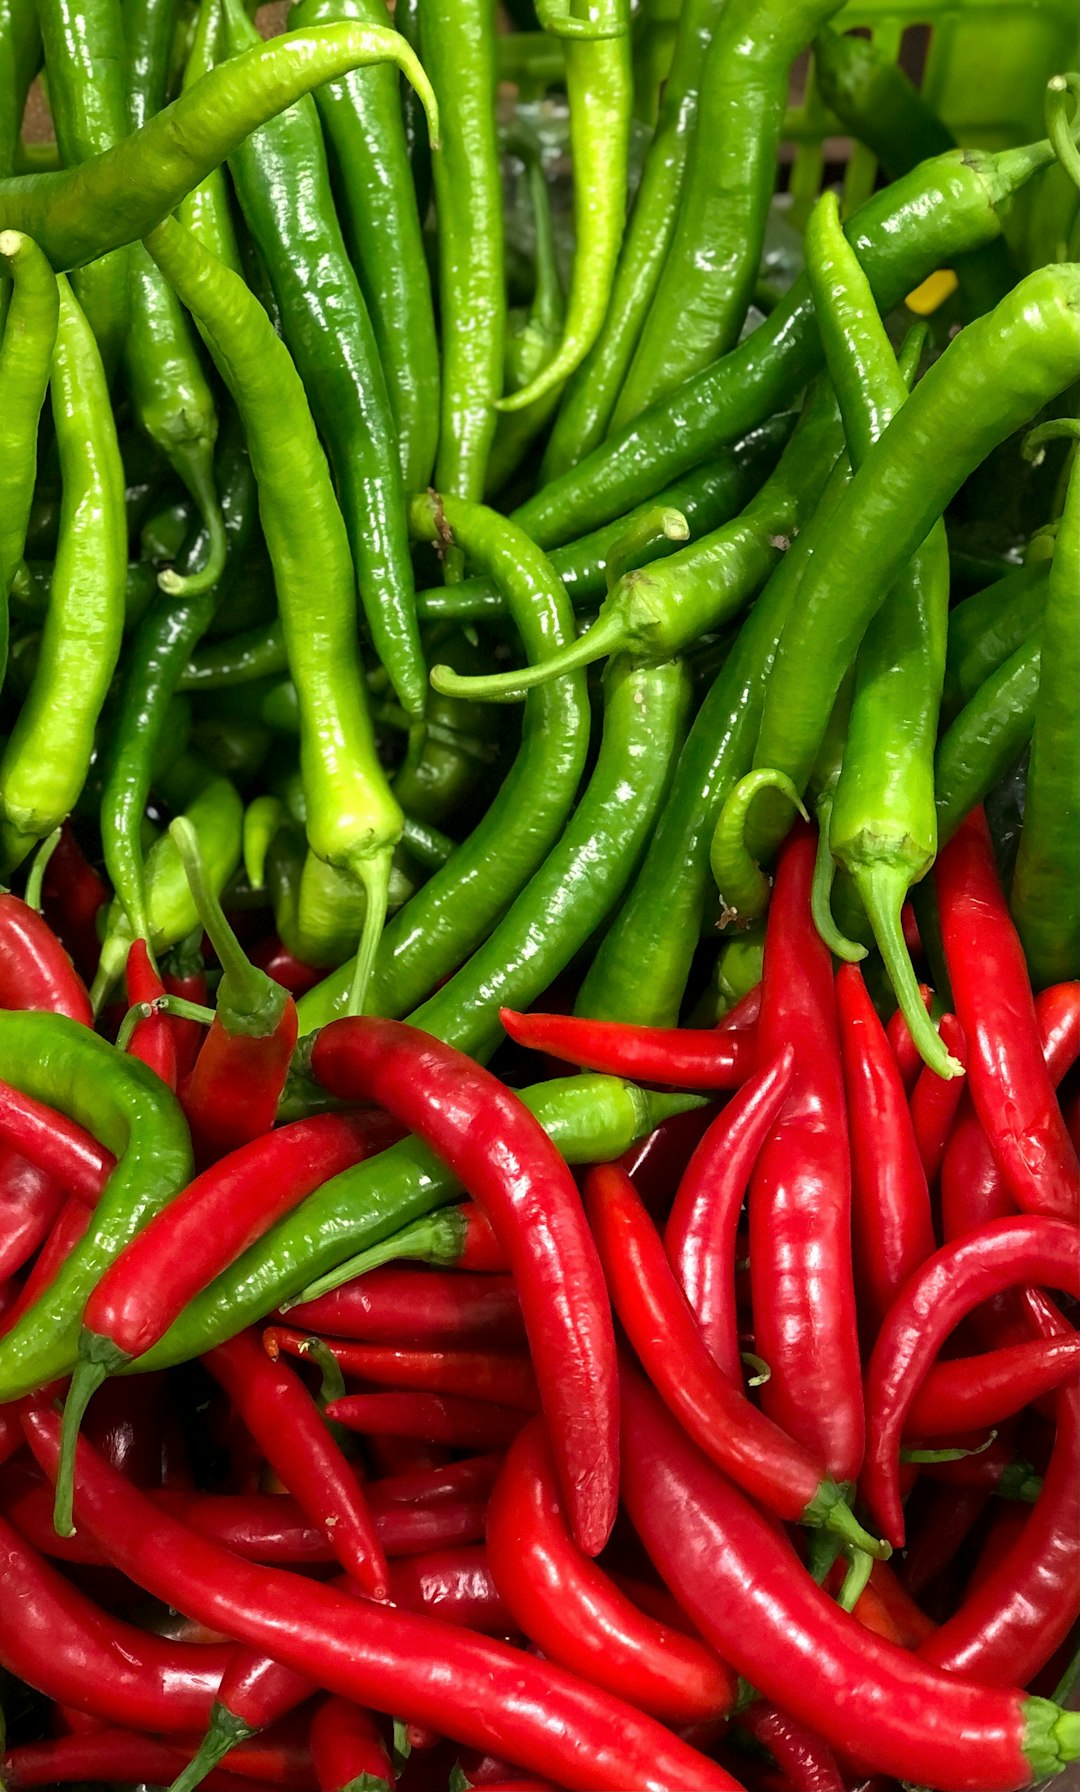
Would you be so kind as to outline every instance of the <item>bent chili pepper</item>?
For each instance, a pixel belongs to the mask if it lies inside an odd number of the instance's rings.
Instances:
[[[39,912],[9,892],[0,892],[0,1006],[11,1009],[45,1011],[63,1015],[90,1028],[94,1023],[87,990],[58,939]]]
[[[310,1736],[313,1763],[321,1792],[380,1792],[390,1792],[395,1783],[395,1775],[380,1731],[370,1715],[354,1704],[335,1697],[321,1705],[312,1721]]]
[[[958,1357],[934,1364],[918,1389],[904,1428],[911,1437],[930,1438],[995,1426],[1068,1380],[1080,1363],[1080,1337],[1075,1334],[1001,1347],[976,1357]]]
[[[851,1708],[835,1696],[838,1685],[858,1688],[858,1754],[875,1770],[955,1792],[1025,1787],[1080,1754],[1080,1717],[1014,1688],[991,1688],[932,1669],[913,1655],[871,1634],[816,1585],[788,1543],[731,1483],[696,1450],[636,1373],[621,1366],[626,1447],[623,1466],[623,1494],[633,1523],[662,1576],[703,1636],[752,1684],[844,1753],[852,1749]],[[35,1428],[49,1422],[35,1414]]]
[[[443,1208],[412,1223],[309,1284],[297,1299],[310,1302],[382,1265],[407,1260],[465,1271],[498,1272],[508,1270],[508,1259],[485,1214],[473,1202]],[[3,1091],[0,1085],[0,1131],[3,1125]],[[298,1302],[291,1301],[283,1304],[283,1312]]]
[[[312,1056],[313,1073],[333,1094],[349,1099],[374,1098],[438,1150],[489,1214],[510,1258],[575,1536],[587,1554],[596,1554],[606,1540],[614,1518],[618,1462],[614,1338],[599,1263],[568,1168],[527,1109],[491,1075],[442,1043],[394,1021],[338,1021],[318,1034]]]
[[[492,1451],[506,1448],[521,1428],[527,1417],[523,1411],[464,1396],[426,1391],[354,1394],[332,1400],[325,1409],[327,1419],[365,1435],[412,1438],[467,1449]]]
[[[794,1442],[745,1397],[740,1382],[732,1383],[711,1358],[665,1257],[662,1243],[624,1170],[610,1164],[589,1171],[585,1184],[585,1205],[617,1315],[652,1384],[698,1446],[742,1488],[782,1519],[828,1528],[871,1555],[888,1553],[858,1525],[840,1491],[810,1450]]]
[[[607,1792],[612,1785],[640,1786],[651,1792],[678,1792],[688,1784],[704,1792],[739,1792],[730,1775],[633,1708],[556,1667],[493,1640],[440,1624],[437,1620],[354,1599],[294,1575],[241,1563],[165,1516],[79,1441],[76,1516],[128,1577],[209,1627],[224,1628],[243,1643],[273,1651],[282,1663],[314,1678],[332,1692],[377,1709],[408,1710],[413,1718],[470,1745],[505,1754],[576,1792]],[[55,1469],[59,1440],[59,1419],[45,1411],[24,1417],[28,1437],[47,1470]]]
[[[1043,1285],[1076,1295],[1080,1290],[1080,1241],[1073,1227],[1062,1221],[1037,1216],[998,1220],[941,1249],[910,1277],[887,1314],[875,1344],[866,1375],[868,1450],[859,1487],[892,1544],[903,1543],[904,1525],[898,1488],[900,1438],[919,1385],[944,1339],[965,1316],[983,1301],[1014,1286]]]
[[[515,1407],[529,1413],[538,1405],[535,1379],[527,1357],[519,1353],[443,1349],[426,1351],[332,1339],[321,1341],[334,1357],[343,1372],[379,1386],[469,1397],[472,1402],[488,1401],[503,1407]],[[310,1339],[303,1334],[273,1326],[263,1333],[263,1346],[273,1359],[281,1350],[302,1360],[309,1355]]]
[[[115,1157],[87,1131],[57,1111],[4,1082],[0,1082],[0,1136],[23,1157],[63,1187],[65,1191],[90,1206],[96,1201],[115,1165]]]
[[[1034,1003],[1023,952],[999,882],[986,817],[978,810],[968,818],[938,859],[935,876],[944,947],[957,1015],[968,1043],[970,1096],[1015,1203],[1025,1211],[1076,1220],[1080,1201],[1080,1171],[1040,1049]]]
[[[639,1610],[599,1566],[582,1555],[572,1540],[559,1498],[554,1466],[541,1421],[532,1421],[511,1446],[488,1505],[487,1538],[491,1572],[519,1627],[544,1654],[675,1727],[729,1713],[736,1699],[736,1680],[726,1665],[699,1641]]]
[[[707,1030],[653,1028],[558,1014],[524,1014],[502,1007],[499,1018],[508,1035],[519,1044],[581,1067],[652,1083],[663,1083],[689,1089],[725,1089],[737,1087],[746,1080],[756,1060],[756,1039],[753,1033]]]

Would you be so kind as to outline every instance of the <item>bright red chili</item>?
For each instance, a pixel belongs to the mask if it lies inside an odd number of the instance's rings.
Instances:
[[[918,1389],[905,1425],[907,1436],[935,1439],[998,1424],[1070,1379],[1080,1366],[1080,1335],[1072,1333],[1057,1338],[1033,1339],[973,1357],[955,1358],[935,1363]]]
[[[321,1341],[333,1354],[344,1373],[383,1386],[462,1396],[528,1411],[535,1410],[538,1399],[534,1374],[527,1357],[521,1354],[458,1350],[418,1350],[330,1339]],[[303,1361],[309,1340],[305,1334],[274,1326],[263,1333],[263,1346],[272,1357],[283,1351]]]
[[[921,1161],[928,1185],[934,1185],[941,1167],[964,1089],[964,1077],[943,1079],[927,1066],[923,1066],[910,1096],[911,1120]],[[948,1013],[941,1017],[939,1032],[949,1054],[966,1067],[966,1040],[956,1016]]]
[[[903,1083],[887,1038],[857,964],[842,964],[835,983],[852,1155],[854,1255],[860,1311],[871,1339],[899,1288],[935,1248],[929,1193]]]
[[[523,1411],[457,1395],[428,1392],[397,1392],[393,1393],[353,1394],[331,1401],[326,1408],[327,1418],[361,1434],[414,1438],[458,1448],[493,1450],[507,1447],[527,1418]]]
[[[886,1029],[887,1037],[906,1093],[910,1094],[922,1071],[923,1060],[901,1010],[897,1007],[890,1017]],[[932,991],[924,982],[917,985],[924,1005],[929,1014],[932,1002]]]
[[[772,1060],[790,1043],[797,1054],[792,1092],[759,1156],[749,1188],[750,1258],[757,1351],[771,1367],[771,1377],[762,1389],[762,1405],[771,1418],[815,1456],[838,1483],[856,1479],[863,1456],[864,1421],[851,1247],[851,1171],[832,962],[812,920],[810,900],[816,850],[814,833],[800,823],[789,835],[779,857],[766,934],[762,1005],[757,1038],[762,1063]]]
[[[461,1053],[417,1030],[394,1021],[349,1019],[331,1023],[316,1038],[311,1065],[317,1079],[342,1099],[374,1099],[430,1144],[487,1213],[508,1254],[575,1536],[586,1553],[597,1554],[609,1535],[618,1499],[618,1402],[614,1334],[601,1269],[571,1173],[540,1125],[511,1091]]]
[[[358,1782],[365,1792],[390,1792],[395,1783],[395,1776],[379,1728],[369,1713],[343,1699],[333,1697],[320,1707],[312,1721],[311,1746],[320,1792],[349,1792]]]
[[[332,1692],[384,1711],[406,1710],[412,1719],[472,1746],[499,1752],[577,1792],[609,1792],[614,1785],[649,1792],[739,1792],[737,1781],[648,1717],[553,1665],[497,1642],[428,1618],[357,1600],[295,1575],[244,1563],[171,1520],[100,1461],[81,1440],[77,1460],[76,1514],[129,1579],[210,1627],[224,1629],[244,1643],[274,1651],[283,1663],[317,1680]],[[35,1411],[23,1417],[29,1443],[47,1473],[55,1473],[59,1456],[59,1423],[53,1412]]]
[[[9,892],[0,892],[0,1008],[55,1012],[92,1027],[93,1015],[87,990],[62,945],[39,912]]]
[[[491,1572],[519,1627],[547,1656],[675,1727],[726,1713],[733,1708],[739,1688],[730,1669],[703,1643],[643,1613],[600,1568],[575,1547],[562,1509],[552,1460],[541,1421],[534,1419],[511,1446],[488,1508],[487,1538]]]
[[[659,1571],[703,1636],[766,1698],[775,1701],[841,1751],[854,1750],[875,1770],[951,1792],[996,1792],[1022,1787],[1070,1757],[1080,1743],[1080,1719],[1017,1689],[996,1689],[944,1674],[863,1628],[816,1585],[786,1540],[692,1444],[637,1373],[624,1367],[622,1376],[624,1437],[623,1494],[631,1519]]]
[[[484,1498],[490,1491],[501,1467],[502,1455],[488,1453],[461,1459],[441,1465],[385,1476],[369,1485],[369,1495],[389,1504],[393,1503],[426,1506],[472,1498]]]
[[[736,1088],[752,1073],[757,1055],[753,1030],[659,1028],[556,1014],[521,1013],[501,1008],[500,1020],[508,1035],[521,1045],[579,1067],[653,1084],[663,1084],[689,1089],[718,1090]]]
[[[795,1051],[790,1045],[745,1083],[710,1125],[682,1175],[664,1233],[666,1254],[696,1319],[705,1346],[730,1381],[741,1386],[742,1374],[735,1295],[736,1233],[747,1185],[760,1151],[787,1098],[794,1078]]]
[[[96,1201],[115,1165],[115,1157],[88,1132],[66,1116],[0,1081],[0,1136],[23,1156],[62,1185],[64,1192],[91,1204]]]
[[[909,1279],[884,1320],[867,1368],[866,1389],[868,1446],[860,1489],[890,1542],[899,1547],[904,1542],[904,1522],[898,1487],[900,1441],[916,1392],[946,1337],[977,1304],[1011,1287],[1035,1284],[1080,1294],[1080,1237],[1068,1223],[1038,1216],[999,1220],[959,1241],[942,1247]]]
[[[92,1209],[77,1197],[70,1196],[63,1205],[24,1283],[18,1299],[4,1316],[4,1329],[8,1330],[34,1303],[45,1289],[49,1287],[61,1267],[88,1229],[92,1218]]]
[[[1024,954],[999,881],[986,818],[980,808],[970,815],[937,859],[935,874],[943,942],[957,1015],[968,1043],[968,1078],[972,1099],[999,1168],[1017,1205],[1023,1211],[1076,1221],[1080,1207],[1080,1168],[1059,1109],[1041,1049],[1035,1007]]]
[[[166,993],[164,985],[150,958],[147,942],[138,937],[129,948],[126,970],[127,997],[129,1005],[148,1004],[155,1010],[135,1025],[127,1044],[128,1053],[149,1066],[175,1092],[178,1078],[176,1043],[172,1024],[167,1014],[155,1006]]]
[[[315,986],[326,973],[322,970],[309,966],[294,956],[276,935],[270,935],[255,948],[251,955],[252,962],[297,1000]]]
[[[388,1265],[358,1278],[313,1301],[298,1303],[288,1308],[290,1322],[308,1332],[362,1341],[432,1346],[464,1340],[521,1344],[522,1311],[511,1275],[436,1270]]]
[[[171,955],[171,962],[163,971],[163,981],[166,993],[198,1006],[205,1006],[208,998],[208,983],[200,951],[191,953],[183,946],[179,952]],[[179,1084],[184,1086],[193,1068],[205,1035],[205,1027],[200,1021],[190,1017],[172,1014],[171,1023],[176,1046]]]
[[[5,1143],[0,1144],[0,1277],[9,1278],[26,1265],[40,1247],[53,1227],[66,1198],[66,1192],[60,1182]]]

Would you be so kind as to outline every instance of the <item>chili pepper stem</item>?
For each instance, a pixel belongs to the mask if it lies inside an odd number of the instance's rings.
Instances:
[[[345,1261],[312,1282],[295,1295],[279,1304],[279,1311],[284,1314],[293,1307],[310,1302],[385,1264],[411,1258],[424,1259],[424,1242],[430,1233],[432,1216],[424,1216],[411,1226],[391,1235]]]
[[[42,843],[32,861],[24,892],[24,900],[28,907],[40,911],[42,906],[42,890],[44,878],[50,860],[60,840],[62,829],[59,825]]]
[[[856,1549],[850,1552],[849,1565],[838,1596],[838,1602],[843,1610],[852,1613],[869,1581],[874,1562],[866,1552],[860,1549]]]
[[[817,805],[819,835],[811,890],[811,911],[815,927],[820,937],[831,953],[845,962],[857,963],[867,956],[867,948],[860,943],[848,939],[837,927],[832,911],[831,898],[836,866],[829,843],[829,836],[832,812],[831,796],[822,796]]]
[[[815,1498],[803,1513],[803,1523],[824,1529],[841,1539],[844,1546],[863,1552],[872,1559],[888,1560],[892,1553],[889,1543],[873,1536],[859,1523],[844,1497],[844,1490],[829,1477],[820,1484]]]
[[[179,574],[171,566],[158,573],[158,585],[167,594],[179,596],[195,596],[208,590],[218,582],[224,570],[227,550],[227,534],[213,475],[211,444],[205,440],[172,449],[172,456],[186,487],[193,496],[208,537],[207,558],[197,572]]]
[[[764,788],[775,789],[792,802],[805,822],[810,819],[797,788],[787,774],[776,769],[761,766],[738,781],[727,797],[716,825],[710,850],[710,863],[723,908],[722,924],[733,922],[738,926],[745,926],[764,913],[768,905],[770,882],[746,846],[745,834],[749,811],[758,793]]]
[[[150,1001],[139,1001],[130,1006],[124,1016],[116,1036],[115,1048],[122,1053],[128,1049],[134,1031],[141,1022],[152,1017],[155,1012],[155,1004]]]
[[[1033,1780],[1037,1781],[1057,1773],[1066,1765],[1080,1757],[1080,1713],[1061,1710],[1048,1700],[1032,1697],[1025,1700],[1022,1708],[1025,1720],[1024,1754],[1031,1766]]]
[[[902,865],[888,866],[879,863],[871,866],[852,868],[852,877],[864,907],[889,978],[912,1037],[925,1063],[945,1080],[964,1074],[964,1066],[948,1052],[923,1003],[903,932],[901,913],[910,885],[909,870]]]
[[[79,1340],[79,1359],[73,1372],[63,1407],[60,1455],[54,1493],[53,1523],[56,1534],[60,1537],[74,1536],[73,1507],[75,1452],[82,1420],[93,1395],[109,1376],[131,1359],[109,1340],[83,1330]]]
[[[228,1031],[259,1037],[271,1035],[279,1024],[289,995],[249,962],[206,876],[196,831],[187,817],[179,816],[171,822],[169,832],[181,859],[196,909],[224,972],[218,992],[218,1018]]]
[[[481,675],[461,675],[444,665],[433,666],[430,676],[432,686],[442,695],[463,697],[476,701],[516,702],[528,690],[537,687],[624,649],[626,645],[626,629],[622,619],[614,610],[601,615],[585,633],[548,658],[521,669],[499,674]]]
[[[360,943],[356,956],[348,1000],[344,1012],[353,1017],[363,1013],[376,954],[387,915],[392,848],[386,848],[357,861],[353,868],[365,891],[366,904]]]
[[[255,1733],[251,1726],[216,1702],[212,1709],[209,1724],[196,1753],[188,1764],[172,1783],[167,1792],[192,1792],[230,1751]]]

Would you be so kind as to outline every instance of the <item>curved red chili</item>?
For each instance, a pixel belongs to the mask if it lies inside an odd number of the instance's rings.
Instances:
[[[927,1066],[923,1066],[910,1096],[911,1120],[922,1165],[928,1184],[933,1186],[940,1170],[964,1089],[964,1077],[943,1079]],[[966,1040],[956,1016],[946,1012],[939,1023],[939,1032],[948,1053],[966,1068]]]
[[[762,1389],[762,1406],[772,1419],[815,1456],[838,1483],[856,1480],[863,1456],[864,1420],[851,1248],[851,1170],[831,956],[813,924],[810,899],[816,853],[816,836],[801,823],[789,834],[779,858],[766,931],[762,1005],[757,1037],[761,1062],[768,1062],[791,1043],[797,1055],[792,1092],[758,1158],[749,1193],[751,1279],[757,1350],[771,1368],[771,1377]]]
[[[871,1338],[900,1286],[936,1248],[928,1188],[900,1071],[857,964],[843,964],[835,980],[852,1158],[854,1254],[861,1311]]]
[[[844,1792],[845,1782],[831,1749],[814,1733],[779,1707],[765,1701],[754,1700],[739,1714],[739,1725],[768,1750],[792,1792]]]
[[[739,1690],[733,1672],[703,1643],[644,1614],[603,1571],[576,1548],[561,1508],[554,1468],[541,1421],[534,1419],[511,1446],[488,1508],[487,1537],[491,1571],[518,1627],[549,1657],[675,1727],[730,1712]]]
[[[333,1698],[321,1705],[313,1718],[310,1734],[312,1757],[321,1792],[376,1792],[393,1792],[395,1776],[380,1730],[369,1713],[343,1699]]]
[[[326,1418],[361,1434],[413,1438],[458,1448],[490,1450],[505,1448],[519,1432],[527,1416],[522,1410],[451,1394],[400,1391],[393,1393],[353,1394],[331,1401],[326,1408]]]
[[[535,1379],[528,1357],[522,1354],[459,1350],[418,1350],[329,1339],[320,1341],[330,1350],[344,1373],[378,1385],[469,1397],[472,1401],[485,1401],[530,1412],[536,1409],[538,1398]],[[310,1339],[306,1334],[274,1326],[263,1332],[263,1346],[273,1359],[281,1350],[303,1361]]]
[[[583,1068],[647,1083],[704,1090],[737,1088],[752,1072],[757,1058],[753,1031],[714,1029],[659,1028],[557,1014],[521,1013],[503,1007],[499,1018],[508,1035],[521,1045]]]
[[[660,1214],[668,1210],[681,1177],[714,1116],[712,1104],[704,1104],[669,1118],[639,1139],[617,1160],[630,1176],[651,1213]]]
[[[512,1276],[386,1265],[313,1300],[288,1307],[289,1321],[307,1332],[338,1338],[384,1343],[435,1346],[467,1340],[472,1342],[505,1340],[519,1345],[522,1333],[521,1309]]]
[[[597,1553],[608,1537],[616,1513],[618,1473],[618,1402],[614,1334],[601,1269],[571,1173],[539,1124],[514,1094],[463,1054],[421,1032],[395,1021],[347,1019],[329,1024],[316,1038],[311,1065],[318,1080],[342,1099],[376,1099],[436,1151],[489,1216],[508,1253],[575,1536],[588,1555]]]
[[[135,1025],[127,1042],[128,1053],[148,1065],[173,1092],[177,1088],[178,1070],[175,1034],[169,1016],[155,1006],[166,993],[160,977],[151,960],[146,939],[136,938],[129,949],[126,967],[127,998],[130,1005],[147,1004],[154,1010]]]
[[[1071,1332],[1061,1337],[1019,1343],[972,1357],[960,1357],[934,1363],[916,1393],[905,1427],[906,1435],[930,1439],[994,1426],[1065,1383],[1080,1368],[1080,1335]]]
[[[79,1198],[71,1196],[64,1203],[23,1285],[17,1300],[5,1315],[3,1330],[8,1331],[37,1300],[43,1291],[51,1285],[59,1270],[89,1228],[93,1210]]]
[[[664,1244],[670,1264],[692,1310],[707,1349],[728,1379],[740,1386],[742,1371],[735,1300],[736,1232],[746,1190],[757,1157],[788,1096],[794,1076],[795,1052],[791,1045],[749,1079],[712,1122],[683,1172],[664,1232]]]
[[[972,813],[937,858],[935,876],[943,942],[957,1015],[968,1043],[968,1078],[972,1099],[999,1168],[1018,1207],[1027,1212],[1076,1221],[1080,1207],[1080,1168],[1059,1109],[1041,1049],[1035,1007],[1024,954],[999,881],[986,818],[980,808]]]
[[[64,822],[60,837],[45,866],[42,888],[42,913],[70,954],[83,980],[93,979],[100,955],[100,938],[97,927],[98,915],[109,899],[109,890],[104,880],[84,855],[69,822]]]
[[[66,1190],[54,1178],[4,1142],[0,1147],[0,1277],[8,1278],[23,1268],[40,1247],[53,1227],[66,1198]]]
[[[116,1162],[112,1154],[88,1132],[66,1116],[0,1081],[0,1136],[24,1157],[62,1185],[64,1192],[90,1204],[97,1200]]]
[[[905,1091],[909,1094],[918,1080],[923,1066],[923,1059],[908,1027],[906,1019],[901,1009],[897,1007],[890,1017],[886,1027],[887,1036]],[[929,1014],[932,1002],[932,991],[926,983],[918,983],[919,994]]]
[[[859,1488],[891,1543],[899,1547],[905,1539],[898,1484],[900,1441],[917,1389],[947,1336],[975,1306],[1012,1286],[1043,1285],[1080,1295],[1080,1240],[1074,1228],[1063,1221],[1034,1216],[997,1221],[937,1251],[907,1282],[883,1322],[866,1372],[867,1456]]]
[[[63,947],[40,913],[14,894],[0,891],[0,1008],[55,1012],[92,1027],[93,1014],[86,988]]]

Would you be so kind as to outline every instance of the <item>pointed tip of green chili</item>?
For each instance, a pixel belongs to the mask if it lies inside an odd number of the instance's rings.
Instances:
[[[75,1531],[73,1516],[75,1454],[81,1422],[94,1392],[104,1383],[109,1373],[109,1355],[115,1358],[116,1366],[125,1359],[115,1346],[109,1346],[102,1361],[97,1355],[85,1354],[84,1336],[80,1341],[80,1358],[73,1373],[63,1408],[60,1454],[55,1485],[53,1518],[56,1535],[69,1538]],[[104,1345],[107,1340],[96,1340]]]
[[[775,768],[761,767],[754,769],[735,784],[725,801],[715,828],[710,850],[711,869],[724,909],[723,923],[733,921],[739,926],[745,926],[765,913],[769,903],[770,881],[746,846],[745,834],[750,809],[758,793],[765,789],[777,790],[792,803],[804,820],[809,821],[809,816],[797,787],[787,774]]]
[[[621,652],[627,645],[624,623],[616,611],[601,614],[591,628],[574,641],[568,642],[548,658],[506,673],[483,675],[463,675],[444,665],[433,666],[430,676],[432,686],[442,695],[463,697],[475,701],[515,702],[530,690],[584,668],[597,660]]]
[[[890,982],[912,1038],[923,1060],[939,1077],[948,1080],[965,1074],[965,1068],[948,1050],[924,1005],[903,932],[901,912],[910,884],[910,873],[905,866],[889,866],[880,863],[852,869],[852,876],[869,921]]]
[[[829,842],[832,803],[828,797],[822,797],[818,802],[817,813],[819,831],[811,894],[811,912],[816,931],[830,952],[844,962],[857,963],[867,956],[867,948],[860,943],[848,939],[838,928],[833,915],[831,901],[836,868]]]
[[[228,541],[224,520],[214,481],[212,458],[212,443],[205,436],[172,456],[174,466],[196,503],[207,537],[207,555],[198,571],[182,574],[170,567],[158,573],[158,586],[169,595],[194,596],[210,590],[219,582],[226,564]]]

